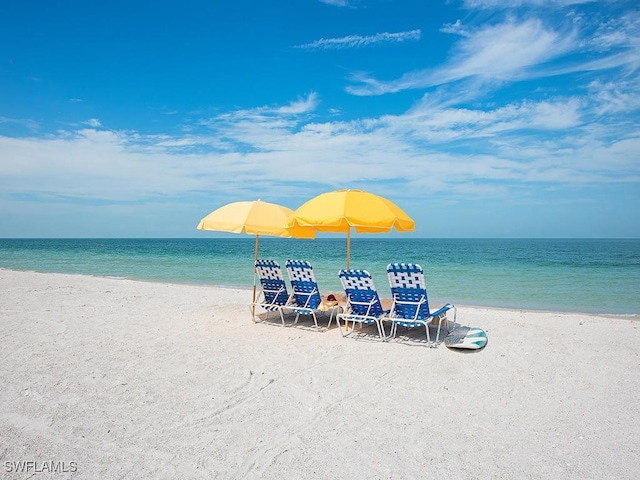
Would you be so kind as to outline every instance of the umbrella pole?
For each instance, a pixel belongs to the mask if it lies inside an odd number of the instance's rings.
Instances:
[[[350,267],[350,228],[349,226],[347,233],[347,241],[346,268],[349,269]]]
[[[259,244],[259,235],[256,234],[255,246],[254,257],[253,283],[253,287],[252,310],[252,317],[255,322],[255,311],[256,291],[256,275],[257,271],[256,266],[256,262],[258,258]]]
[[[349,269],[350,267],[350,236],[351,238],[350,231],[350,227],[349,225],[347,232],[347,252],[346,257],[347,255],[346,264],[346,268]],[[345,319],[345,330],[348,331],[348,320]],[[355,321],[353,325],[355,326]]]

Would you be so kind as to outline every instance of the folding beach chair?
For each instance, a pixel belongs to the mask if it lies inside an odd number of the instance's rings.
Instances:
[[[330,308],[322,303],[321,297],[311,264],[307,261],[295,260],[290,259],[286,261],[286,269],[291,283],[292,291],[285,309],[293,310],[296,314],[294,324],[297,324],[300,315],[312,315],[315,326],[318,327],[317,314],[330,310],[331,312],[327,328],[331,325],[335,313],[340,307]]]
[[[430,312],[423,270],[419,264],[405,263],[395,263],[387,265],[387,272],[393,300],[391,311],[387,319],[392,323],[389,338],[395,338],[398,325],[408,328],[425,327],[427,343],[431,348],[438,345],[443,318],[448,331],[447,312],[452,308],[454,312],[453,326],[455,327],[456,317],[456,309],[454,305],[448,303],[436,311]],[[433,321],[437,321],[438,326],[435,345],[431,341],[429,326]]]
[[[381,318],[389,314],[389,310],[384,310],[381,304],[379,296],[374,284],[372,277],[367,270],[349,269],[341,269],[338,274],[347,298],[347,303],[344,313],[337,313],[337,322],[343,337],[347,336],[354,332],[356,323],[359,324],[361,330],[363,325],[370,325],[374,323],[377,327],[379,339],[385,340],[384,330],[381,323]],[[343,320],[345,325],[343,330],[340,320]],[[349,322],[353,322],[350,330],[348,326]]]
[[[255,323],[255,307],[262,307],[267,313],[265,320],[268,318],[270,312],[279,311],[283,326],[285,326],[284,316],[282,311],[288,302],[289,296],[280,265],[275,260],[266,260],[258,259],[255,263],[256,270],[260,283],[261,289],[258,297],[252,305],[253,319]]]

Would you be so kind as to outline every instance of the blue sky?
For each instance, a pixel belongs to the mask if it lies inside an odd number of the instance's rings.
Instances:
[[[213,235],[194,229],[202,217],[225,203],[259,198],[294,209],[316,194],[343,188],[363,189],[392,199],[416,220],[416,237],[640,237],[640,12],[635,1],[533,0],[348,0],[120,1],[23,1],[4,4],[0,22],[0,237],[196,237]]]

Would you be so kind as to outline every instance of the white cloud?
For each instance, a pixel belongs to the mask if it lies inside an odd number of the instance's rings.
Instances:
[[[415,30],[393,33],[384,32],[369,36],[352,35],[339,38],[320,39],[313,42],[297,46],[296,48],[311,49],[329,49],[356,48],[369,46],[374,44],[385,43],[393,43],[419,40],[421,37],[421,31],[418,29]]]
[[[396,80],[388,82],[381,82],[365,76],[354,76],[354,80],[359,81],[362,85],[347,87],[347,91],[355,95],[377,95],[409,89],[433,87],[471,77],[478,77],[497,82],[520,80],[539,76],[535,68],[569,52],[576,44],[576,39],[573,33],[563,35],[547,27],[539,20],[533,19],[520,22],[510,19],[504,23],[483,28],[476,31],[467,30],[458,24],[455,31],[464,36],[456,46],[449,61],[442,67],[417,71],[406,74]]]
[[[464,7],[468,9],[510,9],[523,6],[536,7],[547,7],[551,8],[558,7],[563,7],[587,3],[592,3],[599,0],[511,0],[507,2],[503,0],[464,0]]]
[[[584,40],[584,48],[599,53],[604,53],[604,57],[588,62],[584,70],[624,67],[628,74],[635,72],[640,66],[640,12],[629,12],[617,18],[612,18],[598,25],[596,31],[588,38]]]
[[[624,112],[631,112],[640,109],[640,81],[635,80],[613,82],[615,81],[604,82],[600,80],[596,80],[590,83],[588,87],[594,106],[595,112],[599,115]]]
[[[511,20],[505,23],[483,29],[462,40],[455,51],[451,63],[438,73],[451,81],[472,76],[479,76],[504,80],[511,80],[531,76],[527,69],[542,64],[566,53],[576,44],[574,34],[563,35],[544,26],[540,20],[529,20],[519,23]]]
[[[347,0],[318,0],[322,3],[323,3],[334,6],[342,7],[349,6],[349,1]]]
[[[506,83],[585,72],[603,72],[607,70],[621,69],[625,75],[632,76],[640,67],[640,13],[632,10],[616,16],[596,15],[592,17],[574,14],[553,19],[547,15],[545,21],[533,17],[522,19],[508,17],[500,23],[475,28],[471,25],[464,25],[460,20],[442,27],[440,31],[460,36],[450,52],[449,59],[441,66],[408,72],[391,81],[382,81],[364,73],[353,73],[351,79],[353,84],[346,87],[347,92],[357,96],[380,95],[411,89],[427,89],[474,79],[479,90],[478,96],[490,89],[498,89]],[[555,4],[559,2],[540,2],[540,5]],[[488,5],[492,2],[481,2]]]
[[[18,119],[2,116],[0,116],[0,124],[13,124],[21,126],[31,130],[37,129],[38,123],[33,120],[27,119]]]
[[[318,96],[315,92],[311,92],[306,98],[297,100],[297,101],[289,103],[289,105],[282,107],[278,108],[276,111],[281,114],[291,114],[295,115],[298,114],[307,113],[313,111],[317,108],[318,102]]]
[[[454,24],[447,24],[441,28],[440,32],[454,34],[465,36],[469,35],[462,24],[460,19],[457,19]]]
[[[206,120],[190,134],[144,136],[138,133],[89,128],[62,132],[43,138],[0,138],[0,198],[15,195],[54,199],[93,199],[108,203],[166,201],[207,191],[236,198],[243,193],[251,199],[255,190],[268,197],[299,189],[309,182],[337,187],[376,183],[383,194],[392,193],[398,181],[410,189],[429,189],[429,193],[446,192],[449,198],[473,195],[507,195],[525,182],[562,184],[590,184],[640,181],[640,165],[636,162],[640,134],[629,128],[599,126],[598,130],[583,123],[585,102],[573,97],[535,102],[526,101],[486,110],[418,106],[405,113],[345,122],[313,122],[305,115],[318,100],[313,94],[284,106],[231,112]]]
[[[284,125],[288,122],[285,118],[302,114],[309,113],[315,110],[319,103],[319,98],[316,92],[311,92],[306,97],[293,101],[286,105],[282,106],[265,106],[248,109],[243,109],[230,112],[219,115],[216,119],[237,121],[243,119],[254,121],[258,121],[262,119],[266,119],[281,118]]]
[[[198,181],[190,176],[184,169],[190,169],[198,163],[192,161],[188,168],[183,159],[169,154],[146,153],[133,143],[133,138],[130,134],[84,129],[74,132],[62,132],[54,137],[42,138],[14,138],[0,137],[0,150],[8,161],[0,163],[1,180],[0,188],[3,193],[18,193],[28,195],[88,198],[118,201],[137,201],[150,197],[175,194],[198,187]]]
[[[436,109],[431,105],[426,108],[417,107],[413,109],[410,115],[398,117],[411,125],[416,135],[423,136],[427,135],[430,142],[448,142],[457,138],[466,138],[489,137],[509,131],[522,130],[535,130],[549,132],[576,127],[581,124],[580,103],[576,98],[537,102],[527,101],[511,104],[491,110],[475,110],[456,108]]]

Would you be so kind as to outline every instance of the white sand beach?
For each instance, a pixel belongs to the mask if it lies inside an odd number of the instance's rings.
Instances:
[[[157,479],[424,479],[636,479],[640,465],[640,323],[632,318],[458,307],[458,323],[485,329],[490,341],[482,351],[461,353],[442,346],[433,349],[408,341],[377,342],[371,337],[343,338],[336,327],[321,332],[308,328],[311,322],[281,328],[279,320],[253,324],[249,311],[251,291],[203,286],[173,285],[81,276],[0,270],[0,478]]]

